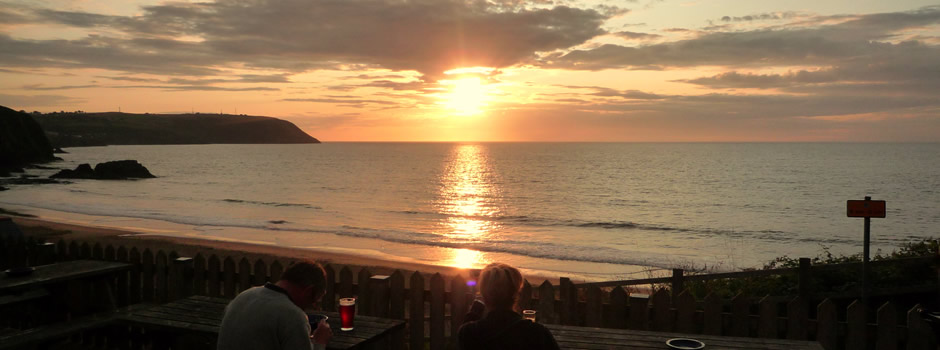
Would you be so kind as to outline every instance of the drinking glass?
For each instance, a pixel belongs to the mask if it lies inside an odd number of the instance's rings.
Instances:
[[[536,310],[523,310],[523,316],[524,318],[532,321],[533,322],[537,321],[536,320]]]
[[[339,308],[341,319],[341,331],[349,331],[353,330],[354,326],[355,305],[356,299],[354,298],[341,298],[339,302],[340,308]]]

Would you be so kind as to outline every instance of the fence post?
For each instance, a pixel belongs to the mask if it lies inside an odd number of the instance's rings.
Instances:
[[[825,350],[836,350],[838,347],[838,312],[835,304],[828,298],[817,306],[817,327],[816,338]]]
[[[371,292],[369,289],[369,280],[372,275],[370,271],[364,267],[358,272],[358,278],[356,287],[357,291],[357,313],[365,315],[372,315],[372,309]]]
[[[586,312],[585,325],[589,327],[604,327],[603,316],[603,311],[602,292],[598,286],[592,286],[587,288],[586,299]],[[567,312],[564,307],[562,311]],[[563,284],[561,288],[566,288]]]
[[[420,272],[415,271],[411,276],[409,286],[410,300],[409,304],[410,308],[408,325],[410,337],[410,349],[424,349],[425,341],[424,332],[425,318],[424,280]]]
[[[208,275],[207,277],[208,281],[207,292],[209,297],[220,297],[222,294],[221,281],[222,267],[221,262],[217,255],[214,254],[209,257],[208,264]]]
[[[532,296],[533,292],[532,288],[530,284],[527,280],[523,280],[523,284],[518,302],[521,309],[536,309],[532,305],[531,300],[532,302]],[[476,287],[479,288],[479,286]]]
[[[206,275],[206,259],[201,253],[197,253],[193,261],[193,294],[202,296],[206,295],[206,288],[207,284]]]
[[[430,334],[430,350],[441,350],[445,348],[445,331],[444,322],[445,300],[445,285],[443,277],[439,273],[435,273],[430,280],[430,320],[429,326]]]
[[[388,306],[389,310],[388,317],[393,319],[404,320],[405,309],[404,308],[406,297],[404,291],[404,277],[401,271],[396,269],[389,278],[390,287],[389,292],[389,301]],[[401,328],[392,333],[390,338],[392,350],[397,350],[404,349],[405,345],[405,329]]]
[[[260,286],[265,284],[268,280],[268,269],[266,264],[263,259],[257,259],[254,265],[254,272],[252,282],[252,286]]]
[[[676,298],[675,304],[676,312],[676,331],[683,333],[692,333],[694,330],[694,318],[696,311],[696,302],[690,291],[684,289]]]
[[[539,300],[537,312],[538,322],[542,323],[551,324],[555,324],[555,312],[554,308],[555,304],[555,295],[554,288],[550,282],[546,280],[539,286]]]
[[[168,262],[167,256],[164,251],[160,250],[156,253],[155,276],[156,283],[155,290],[155,300],[159,303],[163,303],[167,301],[167,292],[168,280],[167,282]]]
[[[673,269],[672,272],[671,290],[673,298],[677,298],[680,293],[684,290],[684,269]]]
[[[799,258],[799,272],[798,276],[799,292],[798,290],[799,295],[804,301],[808,301],[811,291],[811,260],[808,258]]]
[[[41,243],[36,246],[38,253],[38,264],[42,265],[54,263],[55,262],[56,248],[56,243],[47,242],[45,243]]]
[[[758,336],[762,338],[778,338],[778,321],[777,314],[778,316],[777,303],[772,300],[769,295],[762,298],[759,302],[759,311],[758,332]]]
[[[468,310],[468,301],[467,299],[468,287],[463,277],[458,274],[451,280],[451,298],[450,302],[451,324],[451,336],[453,346],[450,348],[456,348],[456,342],[458,330],[463,323],[464,317]]]
[[[920,316],[921,307],[918,303],[907,312],[907,350],[920,350],[935,349],[937,339],[929,325]]]
[[[141,286],[143,267],[140,253],[137,247],[132,247],[129,253],[129,263],[133,265],[130,274],[128,284],[129,284],[128,303],[133,304],[140,303],[142,299],[142,291]],[[57,244],[57,248],[61,246],[61,244]]]
[[[751,323],[749,319],[750,304],[750,300],[744,293],[740,293],[731,300],[731,314],[732,322],[731,335],[741,337],[745,337],[749,336]]]
[[[875,348],[878,350],[897,350],[897,312],[895,307],[891,302],[887,302],[878,309],[876,318],[878,326],[877,327]]]
[[[629,301],[630,315],[630,321],[629,325],[631,329],[646,330],[648,329],[649,320],[648,313],[649,295],[635,293],[630,295]]]
[[[672,316],[672,299],[669,292],[664,289],[666,288],[661,288],[653,294],[651,298],[653,315],[652,331],[672,331],[675,320]]]
[[[370,311],[372,316],[383,317],[383,318],[388,316],[389,308],[389,280],[390,276],[386,275],[375,275],[370,277],[368,287],[370,290],[371,306],[368,311]]]
[[[868,344],[867,339],[867,308],[860,300],[855,300],[848,306],[846,315],[847,325],[845,341],[846,339],[846,349],[866,349]]]
[[[331,265],[328,264],[323,267],[325,274],[326,285],[325,292],[321,302],[321,307],[327,311],[335,311],[336,297],[336,275],[335,271]],[[272,263],[271,268],[272,282],[276,282],[275,277],[275,272],[277,275],[276,279],[280,279],[282,271],[280,263],[276,260]]]
[[[193,295],[194,259],[190,257],[180,257],[174,260],[174,270],[176,270],[175,277],[178,279],[177,282],[178,289],[175,294],[180,298],[184,298]]]
[[[559,323],[566,325],[574,325],[578,324],[578,316],[577,311],[578,299],[577,290],[569,278],[565,277],[560,278],[559,291],[561,304],[559,312]],[[589,306],[591,302],[590,296],[587,300]]]
[[[790,302],[787,306],[788,327],[787,338],[794,340],[806,340],[807,338],[808,319],[807,304],[805,300],[801,297],[797,297]]]
[[[129,287],[129,276],[131,271],[119,273],[116,280],[116,284],[115,291],[116,289],[117,306],[122,307],[127,306],[129,298],[128,295]],[[117,249],[116,256],[117,261],[128,263],[130,263],[128,252],[123,245]]]
[[[626,328],[627,324],[627,304],[628,296],[625,290],[621,287],[617,286],[610,292],[610,312],[611,322],[607,325],[614,328]]]
[[[341,298],[349,298],[354,296],[353,291],[353,280],[352,273],[348,266],[344,266],[340,269],[339,278],[340,282],[338,290],[339,296]]]

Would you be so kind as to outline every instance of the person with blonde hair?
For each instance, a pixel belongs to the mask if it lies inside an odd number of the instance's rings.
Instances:
[[[517,268],[501,263],[492,263],[485,267],[480,274],[478,283],[483,301],[475,300],[457,335],[458,349],[464,350],[485,349],[535,349],[558,350],[559,346],[548,329],[542,325],[525,319],[515,310],[519,294],[523,284],[523,277]]]

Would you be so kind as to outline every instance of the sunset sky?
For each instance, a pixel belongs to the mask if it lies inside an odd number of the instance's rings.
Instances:
[[[262,115],[286,119],[324,141],[940,141],[940,8],[935,0],[864,1],[650,0],[625,1],[507,0],[479,1],[429,0],[259,0],[163,1],[151,0],[0,0],[0,104],[17,110],[158,113],[216,113]]]

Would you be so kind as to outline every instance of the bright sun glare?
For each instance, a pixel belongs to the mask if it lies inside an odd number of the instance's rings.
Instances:
[[[444,80],[440,81],[443,85],[447,86],[449,91],[443,96],[444,100],[443,103],[447,108],[455,111],[459,115],[474,115],[482,113],[483,109],[486,105],[487,95],[487,88],[483,81],[478,77],[465,77],[453,80]]]

